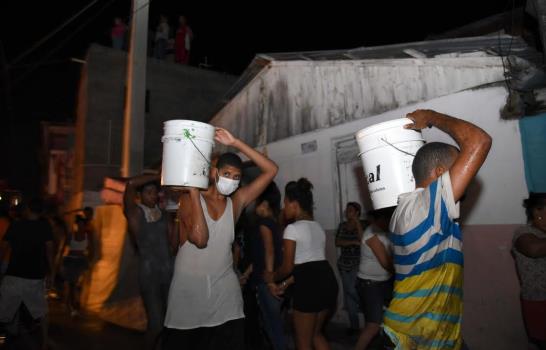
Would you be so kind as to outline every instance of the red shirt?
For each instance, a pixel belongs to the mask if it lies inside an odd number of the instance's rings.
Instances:
[[[114,25],[113,29],[112,27],[111,36],[114,37],[123,37],[125,33],[126,29],[125,25],[121,24],[117,24],[119,25]]]

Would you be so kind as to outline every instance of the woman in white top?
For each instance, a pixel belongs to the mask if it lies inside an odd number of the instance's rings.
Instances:
[[[269,283],[281,281],[292,274],[294,283],[293,300],[293,313],[297,350],[314,349],[330,349],[322,330],[329,311],[335,307],[338,290],[337,280],[331,267],[325,257],[325,232],[317,222],[313,220],[313,206],[312,185],[306,178],[301,178],[297,182],[293,181],[286,185],[284,203],[284,214],[286,219],[294,222],[286,227],[283,238],[283,263],[274,273],[264,273],[264,279]],[[287,285],[285,281],[278,288],[278,294],[282,293]]]
[[[168,45],[169,35],[170,30],[167,17],[161,14],[160,19],[155,35],[154,57],[161,60],[165,59]]]
[[[364,315],[365,322],[365,326],[361,331],[355,349],[360,350],[365,350],[379,332],[383,317],[383,307],[388,304],[391,298],[393,286],[392,282],[393,268],[391,249],[391,244],[387,236],[390,219],[394,211],[395,207],[389,207],[369,212],[368,215],[371,220],[372,224],[366,228],[363,234],[361,242],[361,256],[359,268],[357,275],[357,289],[360,300],[360,305]]]
[[[83,274],[89,267],[89,263],[93,257],[93,240],[91,228],[87,225],[87,221],[83,216],[77,215],[75,220],[76,228],[67,238],[66,245],[68,251],[66,255],[63,259],[63,276],[68,286],[68,294],[67,303],[72,316],[77,315],[79,307],[79,285],[80,279]]]

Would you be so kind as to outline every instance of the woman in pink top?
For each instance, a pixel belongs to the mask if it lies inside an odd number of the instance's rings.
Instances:
[[[127,28],[125,24],[121,18],[117,17],[114,20],[114,25],[111,30],[112,46],[115,50],[116,49],[122,50],[124,46],[125,33],[126,33]]]

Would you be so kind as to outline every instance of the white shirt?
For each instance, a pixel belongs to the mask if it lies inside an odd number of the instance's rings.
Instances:
[[[169,27],[168,23],[162,22],[158,25],[155,38],[156,41],[161,39],[168,40],[169,38]]]
[[[369,225],[365,230],[361,242],[361,255],[359,269],[357,276],[362,279],[378,281],[385,281],[391,278],[391,273],[383,268],[372,250],[365,241],[367,241],[375,236],[380,240],[389,254],[392,250],[390,241],[384,232],[380,232],[378,228],[373,225]]]
[[[308,262],[325,260],[325,233],[321,226],[316,221],[301,220],[287,226],[284,232],[283,239],[291,240],[296,242],[295,260],[295,264],[300,264]]]

